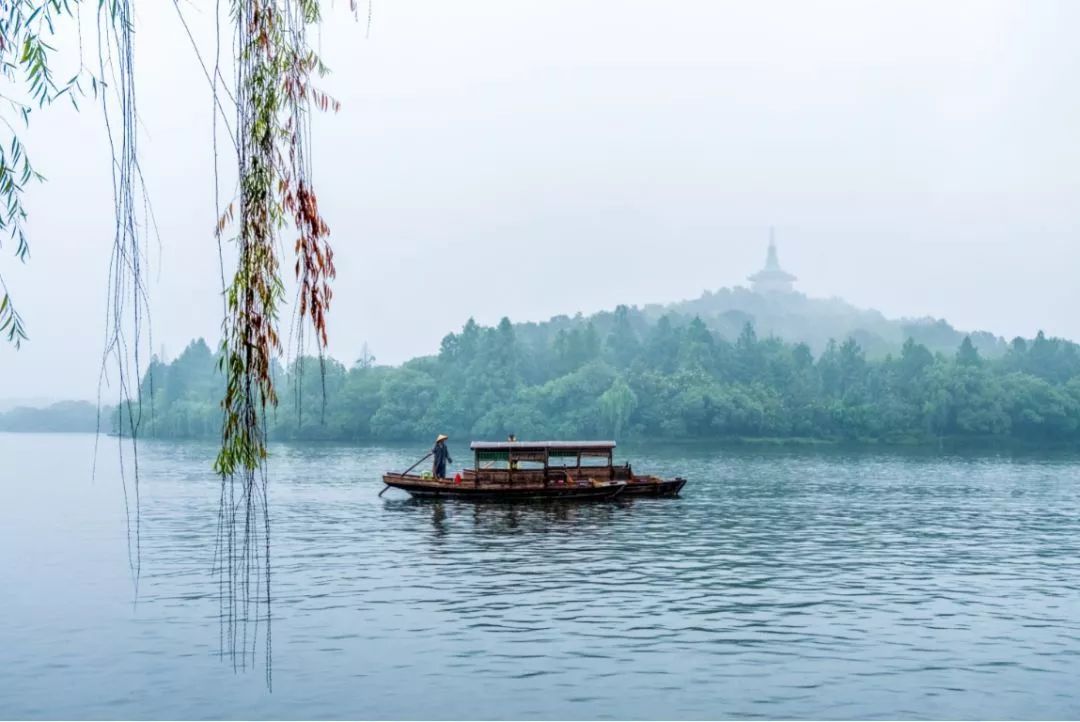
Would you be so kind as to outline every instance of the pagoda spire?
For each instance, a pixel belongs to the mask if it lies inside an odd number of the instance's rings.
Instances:
[[[779,264],[775,240],[774,228],[770,225],[769,234],[769,243],[765,268],[768,270],[775,271],[782,270]]]
[[[761,271],[749,277],[752,284],[752,290],[759,293],[790,293],[794,291],[793,283],[797,278],[793,275],[785,272],[779,264],[774,229],[771,225],[769,231],[769,242],[765,266]]]

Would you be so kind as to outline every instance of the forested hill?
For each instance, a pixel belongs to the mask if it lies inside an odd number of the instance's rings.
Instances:
[[[282,402],[271,419],[271,436],[280,439],[430,439],[438,431],[460,438],[502,438],[511,431],[523,438],[641,437],[666,439],[789,438],[883,442],[935,442],[944,437],[1013,438],[1037,441],[1074,441],[1080,428],[1080,351],[1074,342],[1044,337],[1012,340],[994,358],[980,352],[968,336],[947,351],[910,338],[895,352],[873,359],[855,338],[828,341],[817,354],[808,344],[759,335],[752,323],[745,323],[733,341],[711,329],[702,317],[623,307],[588,318],[559,317],[547,322],[515,325],[505,318],[497,327],[483,327],[470,320],[461,331],[446,336],[437,355],[414,359],[398,367],[377,366],[365,358],[351,364],[307,358],[276,372]],[[219,434],[221,382],[213,351],[200,339],[169,365],[154,361],[144,380],[142,434],[169,437],[214,437]]]
[[[0,409],[0,431],[13,432],[93,432],[97,430],[99,417],[96,404],[84,401],[64,401],[43,406],[15,405],[5,410]],[[106,425],[112,412],[112,408],[105,408],[100,416],[102,425]]]
[[[744,288],[724,288],[714,292],[708,290],[698,299],[671,304],[645,306],[645,314],[655,320],[665,314],[673,313],[687,318],[700,317],[715,335],[734,342],[746,323],[753,323],[759,336],[777,336],[787,341],[807,344],[815,354],[823,353],[829,341],[853,338],[870,358],[880,359],[889,353],[897,354],[906,340],[911,338],[934,352],[953,353],[967,335],[983,356],[992,358],[1003,355],[1008,347],[1006,340],[986,331],[966,332],[955,329],[945,321],[931,318],[915,319],[889,319],[877,311],[858,308],[839,298],[825,299],[811,298],[799,293],[759,294]]]

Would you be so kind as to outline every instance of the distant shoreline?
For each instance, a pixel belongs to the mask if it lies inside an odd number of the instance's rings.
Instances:
[[[794,449],[851,450],[863,451],[876,450],[886,451],[901,450],[923,451],[938,450],[947,452],[1000,450],[1005,451],[1080,451],[1080,441],[1048,440],[1036,441],[1005,437],[979,437],[957,436],[917,439],[909,438],[889,440],[875,439],[828,439],[808,437],[751,437],[726,436],[710,438],[698,438],[628,437],[618,440],[619,447],[658,446],[693,449],[717,448],[773,450]],[[312,439],[308,440],[272,437],[269,442],[274,445],[309,447],[360,448],[376,446],[395,447],[404,446],[425,448],[431,443],[431,438],[374,439],[370,438],[350,440],[332,439]],[[96,435],[95,429],[76,430],[13,429],[0,429],[0,434],[23,435]],[[139,441],[178,445],[193,444],[216,444],[219,440],[209,437],[165,437],[139,436]],[[466,449],[471,441],[481,439],[455,433],[451,438],[461,439],[451,443],[452,448]],[[121,438],[117,433],[101,431],[100,436],[112,439]]]

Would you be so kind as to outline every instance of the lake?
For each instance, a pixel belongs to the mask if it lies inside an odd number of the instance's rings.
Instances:
[[[218,585],[212,569],[219,489],[210,444],[141,444],[141,574],[137,596],[128,564],[124,509],[115,440],[102,437],[95,480],[91,478],[94,438],[89,435],[0,435],[0,718],[561,718],[1075,718],[1080,716],[1080,457],[1076,454],[689,447],[622,445],[616,455],[641,470],[689,478],[681,499],[524,506],[413,502],[396,490],[378,498],[381,471],[406,467],[427,450],[421,446],[274,446],[271,467],[273,692],[267,690],[260,653],[255,670],[237,673],[220,657]],[[450,440],[455,469],[468,458],[467,442]]]

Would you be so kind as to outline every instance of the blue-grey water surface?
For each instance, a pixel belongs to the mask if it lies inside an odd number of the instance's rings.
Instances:
[[[271,468],[274,691],[267,690],[261,667],[241,675],[220,660],[217,585],[211,572],[218,494],[211,444],[143,443],[140,450],[142,572],[136,600],[126,549],[123,500],[114,439],[102,438],[96,480],[91,481],[92,435],[0,435],[0,718],[729,718],[1080,718],[1080,455],[972,453],[626,446],[618,451],[639,469],[689,477],[682,499],[517,507],[412,501],[394,490],[378,498],[380,472],[406,466],[425,449],[412,447],[274,446]],[[465,443],[450,442],[458,467],[467,455]]]

